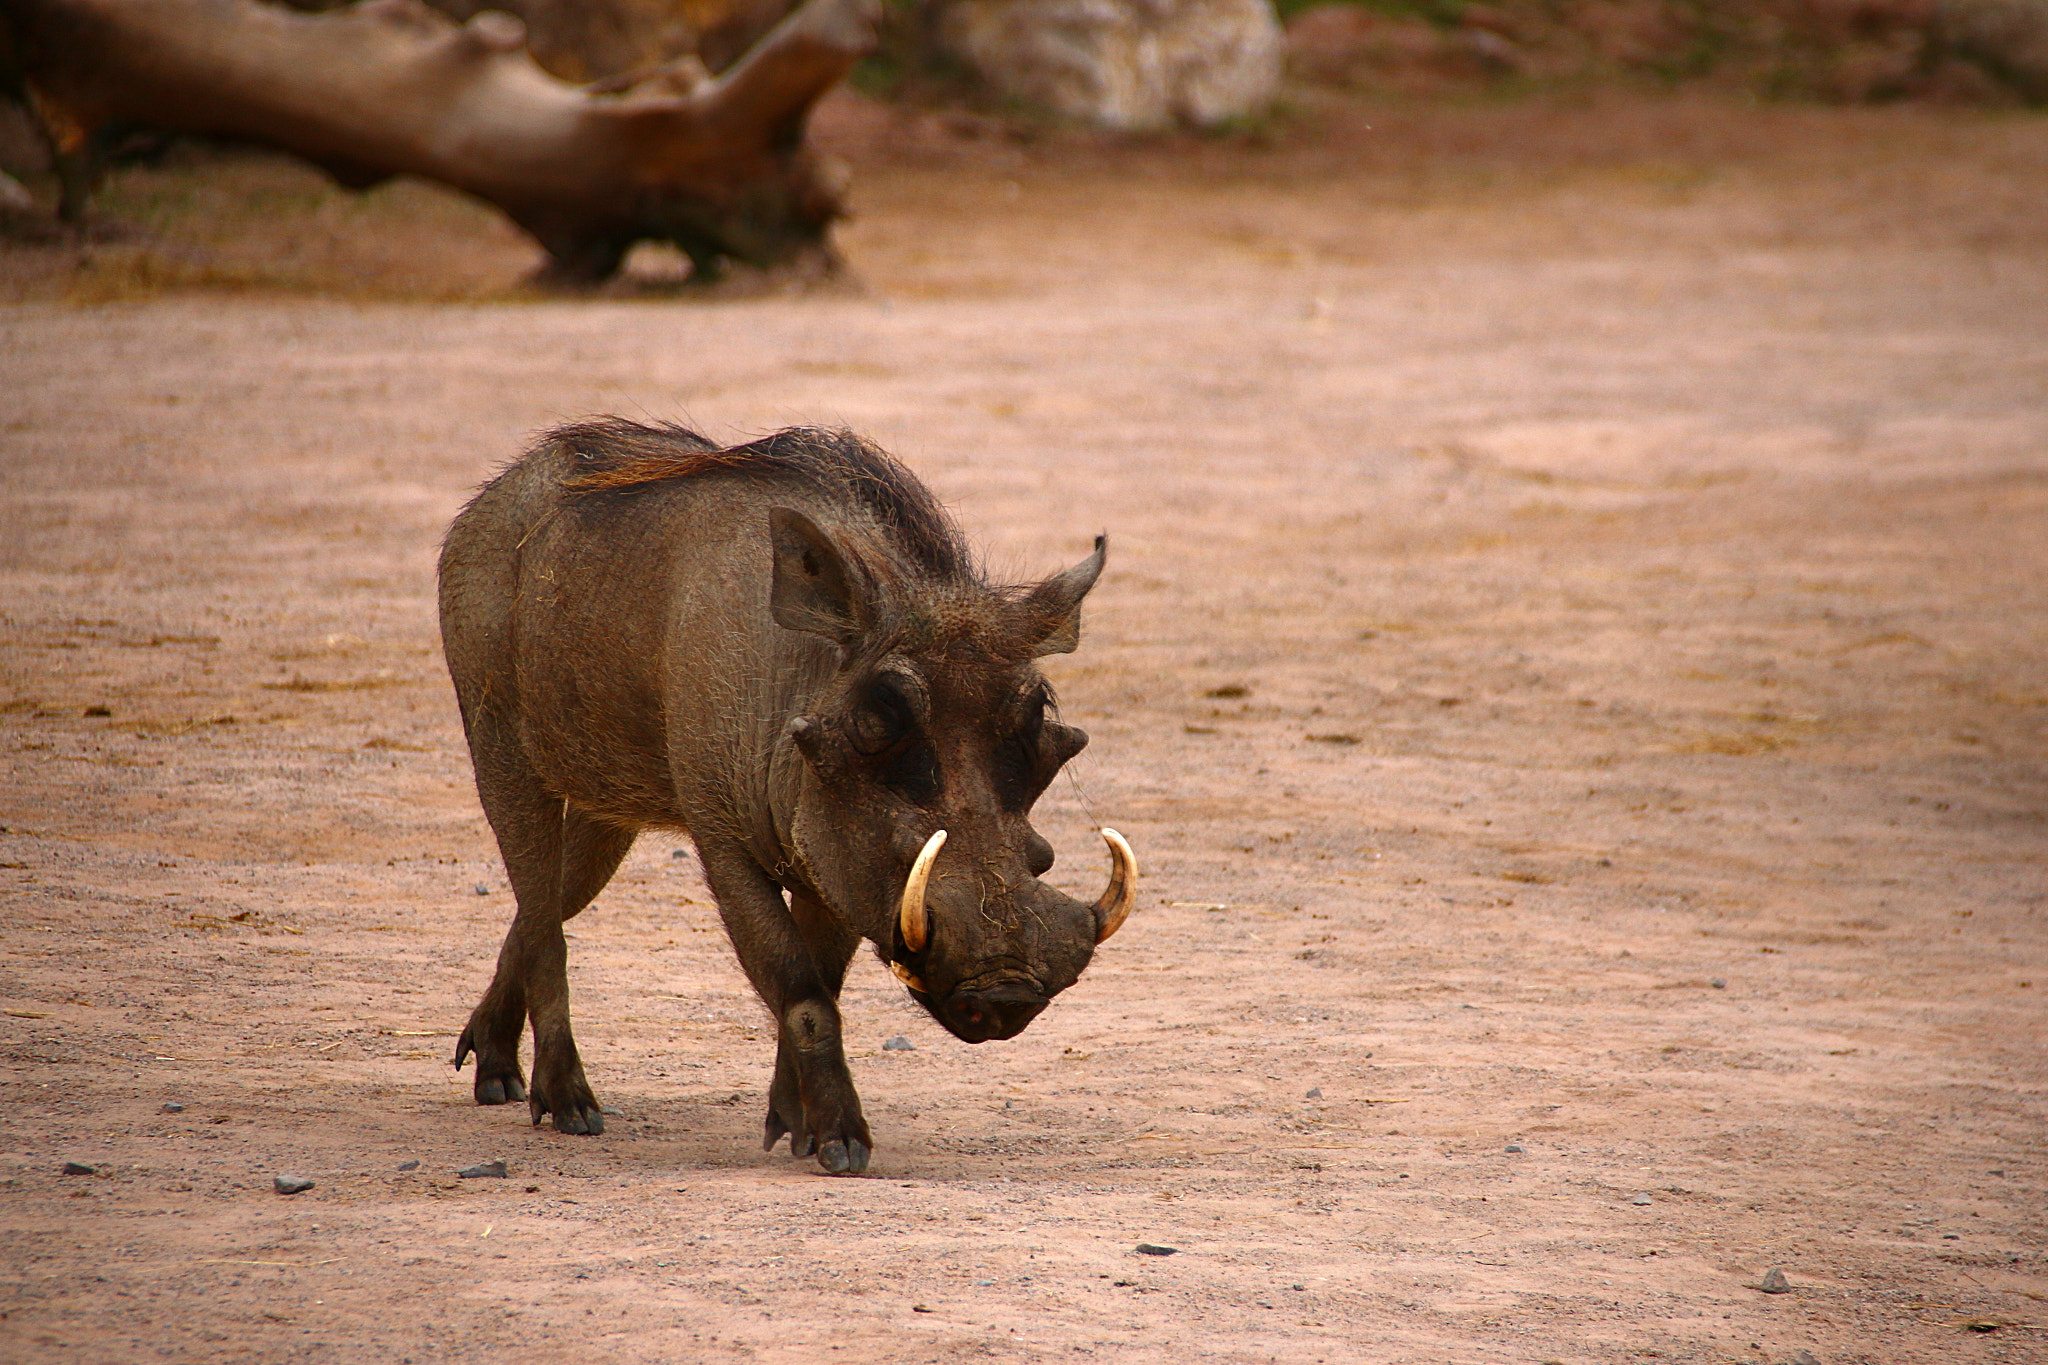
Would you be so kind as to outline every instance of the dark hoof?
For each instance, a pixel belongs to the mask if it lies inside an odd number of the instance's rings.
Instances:
[[[527,1098],[527,1091],[515,1057],[507,1064],[502,1061],[494,1064],[490,1050],[478,1048],[475,1042],[475,1024],[473,1020],[460,1035],[454,1059],[454,1067],[463,1068],[473,1051],[477,1057],[477,1074],[472,1088],[477,1104],[489,1106],[508,1104]]]
[[[522,1078],[515,1074],[508,1076],[477,1077],[474,1087],[476,1102],[481,1105],[501,1105],[527,1099],[527,1094]]]
[[[567,1134],[597,1136],[604,1132],[604,1118],[598,1102],[586,1091],[578,1099],[557,1104],[549,1104],[537,1093],[528,1099],[532,1124],[537,1127],[545,1116],[551,1114],[556,1131]]]
[[[601,1111],[597,1107],[553,1114],[553,1125],[557,1131],[568,1134],[597,1136],[604,1132],[604,1121]]]
[[[818,1152],[819,1163],[828,1173],[857,1175],[865,1172],[870,1154],[867,1146],[857,1139],[840,1140],[834,1139],[826,1142]]]

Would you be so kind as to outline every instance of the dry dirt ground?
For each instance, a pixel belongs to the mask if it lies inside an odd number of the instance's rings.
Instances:
[[[0,1357],[12,1361],[547,1361],[2026,1362],[2048,1352],[2048,120],[1924,110],[1835,111],[1608,98],[1439,109],[1303,109],[1259,140],[1096,146],[836,104],[824,132],[855,163],[861,218],[843,234],[858,289],[677,291],[658,257],[602,300],[541,300],[518,292],[528,249],[480,212],[412,186],[353,200],[276,161],[200,159],[122,173],[108,197],[142,235],[0,256],[0,991]],[[1022,1039],[972,1049],[949,1040],[863,955],[846,992],[852,1062],[881,1146],[865,1180],[757,1149],[773,1045],[678,837],[646,837],[571,941],[579,1034],[611,1131],[569,1138],[473,1103],[448,1057],[511,913],[437,654],[432,574],[439,533],[466,493],[539,427],[596,411],[688,419],[725,438],[799,421],[851,424],[921,470],[1005,574],[1042,574],[1112,536],[1081,651],[1051,666],[1092,746],[1041,807],[1063,887],[1092,897],[1104,870],[1094,823],[1129,833],[1147,867],[1139,913]],[[454,1174],[498,1157],[505,1180]]]

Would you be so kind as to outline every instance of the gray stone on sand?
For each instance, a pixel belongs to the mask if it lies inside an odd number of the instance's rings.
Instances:
[[[313,1189],[316,1183],[311,1179],[293,1175],[281,1174],[274,1177],[273,1185],[277,1193],[284,1195],[293,1195]]]

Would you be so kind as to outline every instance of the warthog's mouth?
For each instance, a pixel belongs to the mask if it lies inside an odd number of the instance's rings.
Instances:
[[[970,1043],[1017,1037],[1045,1007],[1051,999],[1041,983],[1013,965],[988,967],[956,983],[941,1001],[927,987],[911,964],[891,959],[890,969],[929,1013],[958,1038]],[[900,897],[898,922],[900,946],[913,954],[922,954],[929,940],[930,919],[924,896],[933,865],[948,836],[943,828],[929,838],[913,864]],[[1135,903],[1136,860],[1118,832],[1104,828],[1102,833],[1111,855],[1112,869],[1109,885],[1091,909],[1096,929],[1097,945],[1121,927]]]
[[[1021,1033],[1049,1003],[1049,998],[1035,983],[1011,978],[980,987],[958,987],[941,1000],[913,987],[913,997],[954,1036],[969,1043],[1011,1039]]]
[[[1010,967],[990,969],[957,983],[941,1001],[903,962],[891,962],[892,970],[911,992],[913,999],[954,1035],[969,1043],[1015,1038],[1049,1004],[1050,996],[1038,981]]]

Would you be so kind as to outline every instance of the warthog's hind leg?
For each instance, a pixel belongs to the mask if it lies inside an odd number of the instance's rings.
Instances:
[[[515,937],[510,934],[501,948],[497,973],[460,1036],[453,1061],[459,1070],[474,1051],[478,1059],[473,1089],[477,1104],[499,1105],[527,1099],[527,1091],[517,1052],[525,1021],[525,999]]]
[[[522,781],[519,763],[488,763],[478,754],[479,790],[502,852],[517,903],[515,919],[502,946],[495,976],[458,1041],[454,1062],[459,1068],[474,1050],[479,1065],[473,1091],[479,1104],[492,1105],[528,1100],[533,1123],[552,1113],[555,1128],[565,1133],[596,1134],[603,1132],[603,1114],[582,1069],[570,1022],[563,922],[580,912],[605,887],[634,840],[635,832],[595,821],[567,802],[547,796],[536,783]],[[530,1086],[522,1079],[517,1052],[523,1023],[530,1018],[534,1029],[534,1069]]]

